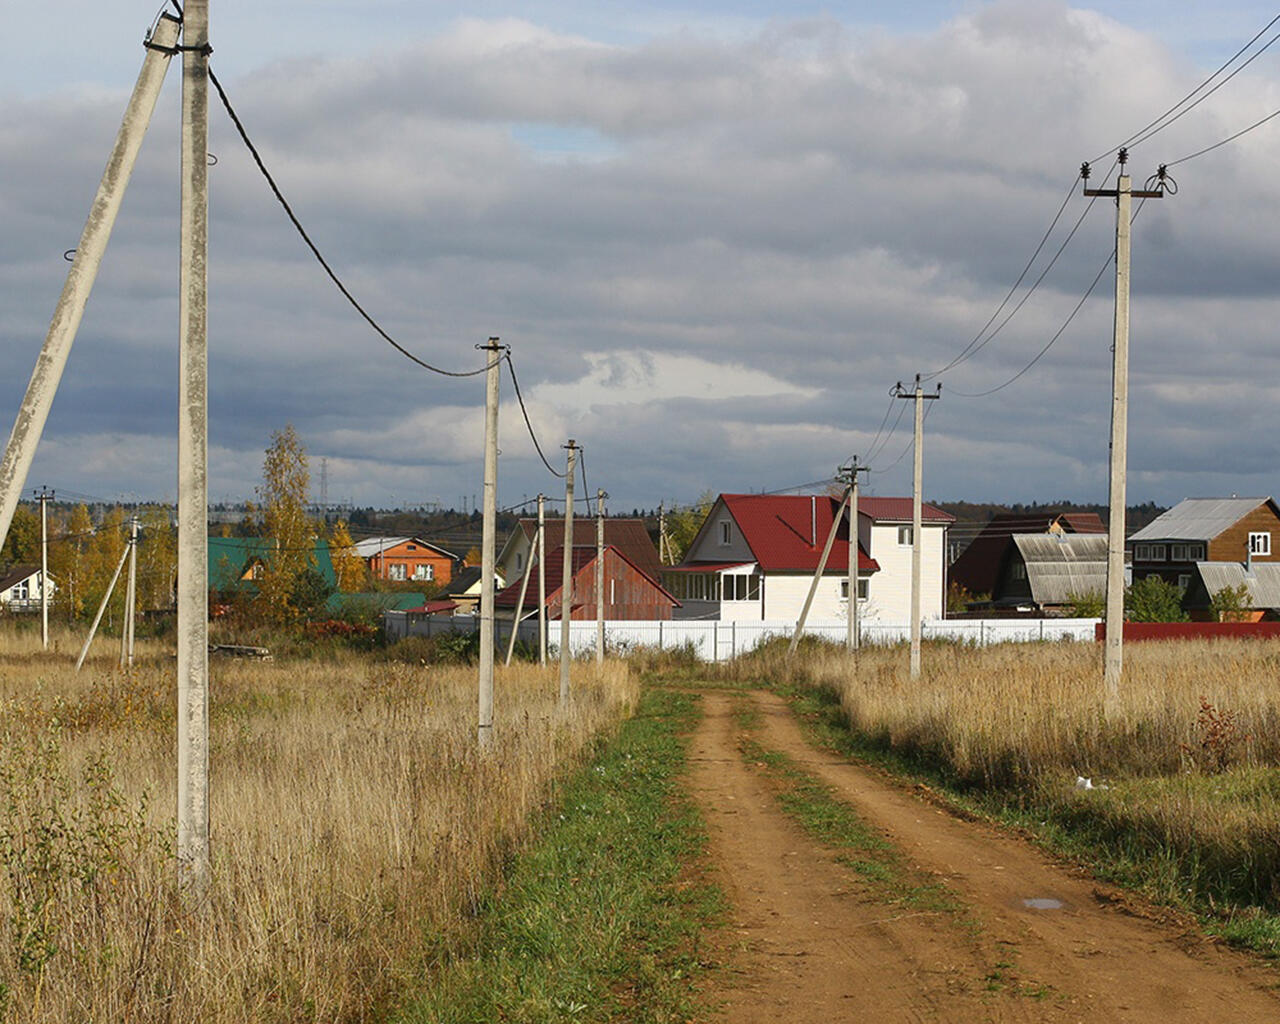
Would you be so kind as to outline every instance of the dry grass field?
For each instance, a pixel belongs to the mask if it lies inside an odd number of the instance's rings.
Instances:
[[[571,710],[558,711],[556,672],[526,666],[498,672],[494,748],[480,756],[475,745],[476,670],[414,667],[353,655],[331,661],[212,662],[212,888],[204,908],[191,907],[176,890],[173,854],[175,767],[175,683],[172,657],[165,646],[144,643],[134,671],[120,672],[104,641],[79,675],[72,671],[79,638],[62,632],[50,654],[40,651],[38,634],[0,632],[0,1018],[6,1022],[343,1022],[376,1019],[421,975],[425,959],[455,932],[553,782],[634,707],[639,687],[624,664],[578,670]]]
[[[911,681],[905,648],[870,648],[853,660],[840,648],[815,646],[789,661],[783,648],[765,650],[732,672],[819,688],[838,696],[846,722],[866,750],[884,750],[937,773],[958,790],[997,797],[987,805],[1022,809],[1047,825],[1064,825],[1081,848],[1106,848],[1123,874],[1128,863],[1146,886],[1171,899],[1203,897],[1203,907],[1224,900],[1240,907],[1280,908],[1280,644],[1253,640],[1130,644],[1126,649],[1124,682],[1115,701],[1104,700],[1101,646],[1090,644],[1010,644],[981,649],[945,644],[925,645],[922,678]],[[1100,788],[1076,788],[1081,776]]]

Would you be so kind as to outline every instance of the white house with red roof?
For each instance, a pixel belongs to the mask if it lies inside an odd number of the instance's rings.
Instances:
[[[825,495],[721,494],[716,501],[681,564],[663,571],[665,586],[683,605],[675,611],[678,618],[795,621],[800,613],[841,500]],[[865,497],[860,497],[857,554],[858,593],[862,616],[868,621],[907,623],[910,619],[912,499]],[[925,619],[942,618],[945,607],[945,558],[947,530],[955,517],[925,503],[922,510],[922,614]],[[840,620],[847,615],[847,579],[851,544],[847,516],[842,520],[809,614],[811,621]]]

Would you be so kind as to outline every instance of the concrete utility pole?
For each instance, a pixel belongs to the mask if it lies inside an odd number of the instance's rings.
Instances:
[[[177,854],[180,885],[202,898],[209,883],[209,748],[207,511],[208,501],[207,442],[208,55],[209,51],[208,0],[186,0],[183,21],[183,58],[180,245],[180,379],[178,441],[178,587],[177,610],[178,734],[178,831]]]
[[[1104,647],[1105,653],[1104,683],[1108,701],[1118,695],[1123,668],[1124,580],[1124,555],[1126,508],[1128,367],[1130,278],[1131,197],[1159,199],[1163,197],[1163,189],[1132,191],[1130,177],[1125,171],[1128,153],[1123,147],[1118,154],[1120,169],[1115,189],[1084,189],[1084,196],[1115,197],[1117,209],[1116,230],[1116,259],[1109,505],[1108,554]],[[1090,166],[1086,163],[1080,169],[1087,187]]]
[[[850,651],[857,651],[860,645],[859,624],[860,611],[858,604],[859,527],[858,510],[859,489],[858,474],[868,472],[868,467],[858,465],[858,461],[855,456],[849,464],[840,468],[840,475],[844,476],[848,483],[850,499],[849,526],[849,561],[847,579],[848,602],[846,648]]]
[[[670,559],[670,549],[666,539],[665,520],[665,512],[664,503],[660,503],[658,512],[659,526],[659,552],[660,564],[666,565],[673,563]]]
[[[523,604],[532,572],[535,552],[532,545],[522,578],[514,617],[504,664],[509,666],[513,657],[514,647],[516,642],[523,613]]]
[[[47,504],[54,496],[54,492],[43,486],[35,495],[36,499],[40,502],[41,510],[42,557],[41,568],[41,603],[42,625],[42,647],[47,650],[48,646],[48,606],[49,602],[48,547]]]
[[[488,368],[486,375],[486,409],[484,439],[484,463],[481,560],[482,570],[480,612],[479,687],[478,743],[483,750],[492,744],[494,688],[495,605],[496,521],[497,508],[496,487],[498,448],[498,418],[501,346],[497,337],[490,337],[486,346],[477,346],[486,353]]]
[[[538,583],[539,603],[538,622],[539,644],[539,665],[546,665],[548,652],[545,560],[545,495],[539,493],[537,498],[538,522],[536,541],[536,554],[538,565]]]
[[[140,72],[77,247],[45,339],[16,418],[0,466],[0,546],[5,541],[18,502],[112,230],[145,133],[149,124],[178,35],[179,21],[166,13],[157,22]]]
[[[910,675],[912,679],[919,678],[921,665],[922,620],[921,615],[922,561],[922,486],[923,464],[923,401],[940,399],[941,383],[934,394],[926,394],[922,391],[920,375],[916,374],[914,391],[908,392],[899,381],[894,392],[896,398],[911,398],[915,402],[914,433],[914,455],[912,529],[911,637],[910,664]]]
[[[77,673],[82,667],[114,589],[128,557],[130,547],[126,546],[124,550],[102,599],[87,637],[77,660],[75,669]]]
[[[597,593],[596,600],[596,651],[595,658],[597,666],[602,665],[604,660],[605,648],[604,611],[605,606],[604,589],[605,575],[604,570],[605,534],[604,505],[606,494],[603,489],[598,489],[597,498],[596,559],[595,584]]]
[[[572,603],[572,569],[574,494],[574,479],[578,447],[573,439],[568,440],[567,449],[566,490],[564,525],[563,564],[561,591],[560,654],[560,690],[559,699],[562,706],[567,705],[570,697],[570,622]]]
[[[125,604],[122,622],[120,666],[123,669],[131,668],[134,660],[135,611],[136,597],[136,574],[138,531],[138,519],[134,515],[130,521],[130,536],[127,548],[129,557]]]
[[[789,647],[788,654],[795,654],[818,585],[825,570],[844,511],[849,499],[849,491],[845,492],[833,518],[833,522],[793,634]]]

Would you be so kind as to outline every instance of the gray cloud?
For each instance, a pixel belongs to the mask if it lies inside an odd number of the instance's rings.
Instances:
[[[552,459],[568,434],[587,444],[593,477],[624,508],[716,490],[767,489],[823,476],[876,435],[893,381],[946,364],[988,319],[1060,203],[1081,160],[1122,139],[1193,87],[1205,73],[1139,30],[1057,3],[986,5],[929,31],[895,35],[827,17],[775,21],[747,37],[676,31],[632,43],[587,38],[513,19],[460,21],[427,38],[393,39],[366,59],[295,59],[223,80],[301,218],[364,303],[419,356],[452,369],[480,365],[475,345],[494,334],[512,344],[530,412]],[[214,109],[210,336],[215,495],[250,492],[271,430],[292,421],[315,456],[330,456],[331,493],[371,502],[478,492],[482,382],[435,379],[403,361],[350,312],[287,224],[221,112]],[[1183,191],[1145,209],[1135,229],[1132,498],[1172,501],[1190,492],[1274,490],[1259,465],[1274,465],[1265,410],[1274,403],[1277,259],[1265,219],[1280,135],[1264,131],[1175,171]],[[929,418],[928,491],[936,497],[1104,499],[1112,293],[1109,278],[1052,351],[1018,383],[983,401],[947,392],[982,391],[1017,373],[1062,323],[1112,247],[1112,207],[1099,201],[1039,293],[982,353],[944,377],[944,400]],[[34,471],[87,493],[171,493],[176,380],[176,74],[168,84]],[[0,408],[16,408],[116,124],[124,95],[81,90],[0,104]],[[1137,178],[1280,107],[1280,88],[1262,61],[1134,155]],[[528,442],[507,382],[503,415],[502,497],[555,489]],[[690,356],[720,381],[720,394],[684,394],[669,357]],[[873,482],[882,494],[908,490],[909,458]],[[891,463],[907,438],[901,428],[879,460]],[[1073,196],[1064,225],[1086,208]],[[223,38],[214,67],[236,44]]]

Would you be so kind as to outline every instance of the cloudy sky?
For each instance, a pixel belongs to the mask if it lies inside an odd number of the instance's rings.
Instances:
[[[1069,194],[1058,228],[996,325],[1015,307],[1078,220],[1081,226],[1037,290],[989,343],[945,374],[926,427],[926,495],[937,500],[1106,500],[1112,306],[1111,271],[1044,357],[1006,389],[974,399],[1020,372],[1061,327],[1111,253],[1115,207],[1071,189],[1080,161],[1096,158],[1096,186],[1116,146],[1184,97],[1276,15],[1263,4],[1229,1],[1188,14],[1148,0],[873,3],[659,2],[592,0],[451,3],[350,0],[212,0],[213,67],[300,217],[361,301],[412,352],[454,370],[482,365],[475,346],[494,334],[510,345],[536,432],[557,464],[568,436],[585,445],[590,488],[606,487],[617,510],[692,499],[704,491],[774,490],[825,477],[852,455],[871,460],[873,494],[910,493],[909,414],[888,396],[893,383],[943,368],[982,332]],[[210,304],[211,494],[216,501],[252,496],[271,431],[292,422],[312,455],[315,491],[327,457],[329,500],[456,505],[480,493],[483,380],[437,378],[406,362],[352,313],[294,234],[219,108],[212,109]],[[1147,203],[1134,227],[1129,500],[1171,503],[1187,495],[1279,494],[1280,258],[1275,241],[1280,194],[1280,117],[1232,144],[1173,168],[1179,195]],[[127,98],[159,0],[74,0],[58,7],[0,2],[0,416],[12,423]],[[28,483],[110,498],[175,496],[178,69],[172,68]],[[1133,150],[1136,180],[1280,109],[1280,42],[1188,114]],[[503,383],[500,501],[560,490],[530,446],[508,377]]]

